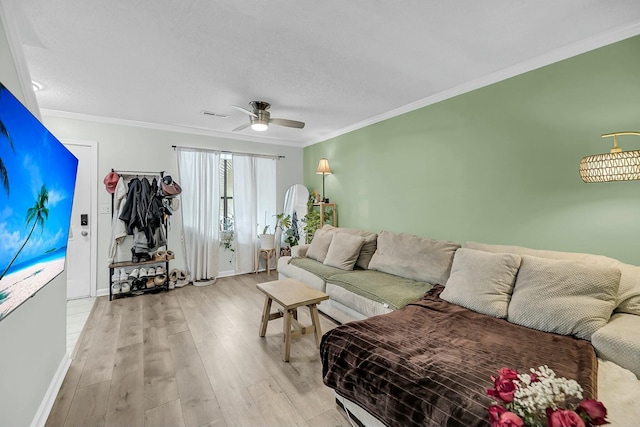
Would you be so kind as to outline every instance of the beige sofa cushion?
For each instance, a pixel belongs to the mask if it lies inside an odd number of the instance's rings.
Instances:
[[[330,245],[333,238],[333,233],[329,233],[319,229],[315,233],[313,238],[306,253],[306,256],[319,262],[324,262]]]
[[[608,322],[615,305],[620,276],[618,268],[597,266],[576,261],[547,259],[523,255],[508,310],[507,321],[538,330],[565,335],[572,335],[589,341],[594,333]]]
[[[498,318],[507,318],[507,310],[521,259],[520,255],[505,253],[492,253],[465,248],[461,248],[456,251],[454,258],[450,276],[440,297],[446,301],[465,307],[471,310]]]
[[[595,265],[617,267],[621,272],[621,277],[618,292],[615,311],[618,312],[640,315],[640,267],[623,263],[615,259],[600,255],[532,249],[518,246],[485,244],[473,242],[466,242],[463,247],[491,252],[513,253],[521,255],[529,255],[542,258],[555,259],[575,260]]]
[[[355,264],[365,239],[361,236],[344,233],[335,233],[330,244],[326,257],[323,264],[342,269],[343,270],[353,270]]]
[[[383,231],[378,235],[377,248],[369,264],[369,269],[375,270],[419,281],[444,285],[448,279],[455,251],[461,246],[457,243],[448,241],[435,240],[404,233],[395,233],[387,231]]]
[[[609,323],[594,333],[591,340],[594,347],[599,357],[609,360],[631,371],[640,379],[640,316],[622,313],[612,315]]]
[[[363,269],[368,269],[370,261],[377,248],[377,233],[374,233],[362,230],[348,228],[336,227],[327,224],[323,226],[322,230],[337,233],[345,233],[360,236],[364,238],[364,242],[355,265]]]

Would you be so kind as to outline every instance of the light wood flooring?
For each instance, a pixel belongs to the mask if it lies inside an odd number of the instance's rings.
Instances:
[[[322,384],[320,357],[312,334],[296,340],[292,343],[290,364],[281,361],[282,319],[270,321],[265,339],[258,336],[264,297],[254,286],[258,283],[276,279],[273,273],[270,278],[262,273],[222,278],[212,285],[204,287],[189,286],[171,291],[109,301],[107,296],[97,299],[72,355],[72,362],[47,422],[47,427],[96,426],[217,426],[350,426],[349,421],[335,403],[332,391]],[[321,315],[323,333],[336,326],[332,321]],[[308,309],[300,308],[298,317],[302,323],[310,323]]]

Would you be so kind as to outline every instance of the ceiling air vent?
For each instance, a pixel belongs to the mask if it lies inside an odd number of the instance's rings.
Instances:
[[[229,117],[228,115],[216,113],[211,111],[203,110],[202,109],[201,114],[208,116],[217,117],[215,118],[225,119]]]

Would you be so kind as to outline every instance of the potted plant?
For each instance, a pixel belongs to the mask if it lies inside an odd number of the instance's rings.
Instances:
[[[304,229],[306,239],[306,243],[311,243],[316,230],[323,227],[324,223],[330,220],[330,212],[324,212],[324,218],[321,218],[319,210],[313,209],[314,203],[314,196],[311,192],[307,205],[307,213],[302,220],[305,224]]]
[[[274,229],[274,233],[269,233],[270,225],[265,225],[262,233],[257,237],[260,239],[261,249],[271,249],[275,248],[275,233],[279,228],[282,232],[291,227],[291,216],[281,213],[274,215],[276,218],[276,224]],[[266,212],[265,214],[265,224],[266,222]]]
[[[234,241],[233,218],[224,218],[221,223],[220,242],[220,247],[221,245],[225,251],[235,252],[235,249],[233,245]]]

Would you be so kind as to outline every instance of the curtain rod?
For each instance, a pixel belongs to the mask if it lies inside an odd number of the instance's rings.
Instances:
[[[114,170],[112,167],[111,171],[116,173],[120,175],[158,175],[163,176],[164,172],[165,171],[152,171],[154,172],[146,171],[126,171]]]
[[[226,150],[220,150],[203,148],[195,147],[189,147],[172,145],[174,152],[178,148],[184,148],[198,150],[207,151],[226,154],[230,154],[245,155],[258,157],[269,158],[279,159],[283,159],[286,157],[283,155],[271,155],[261,154],[242,152],[237,152]]]

